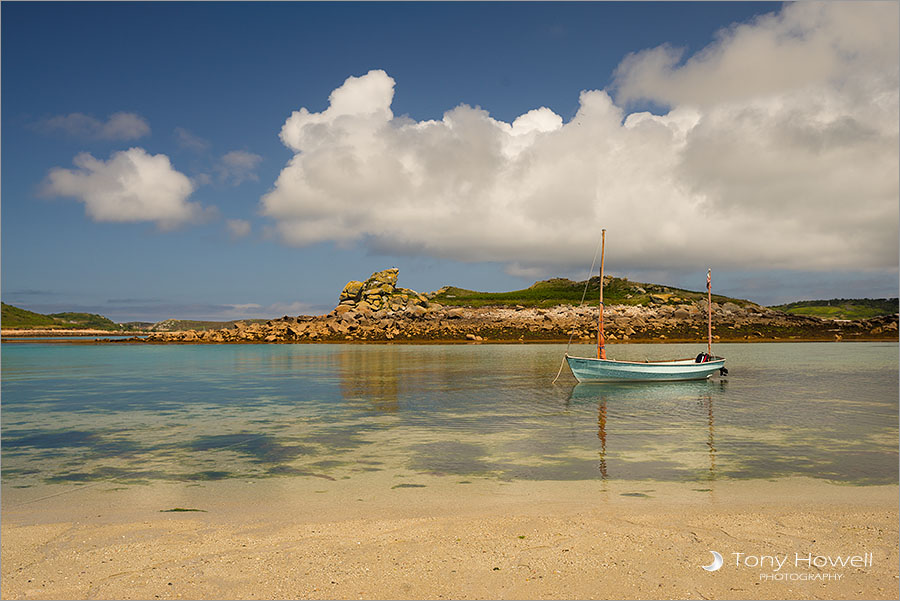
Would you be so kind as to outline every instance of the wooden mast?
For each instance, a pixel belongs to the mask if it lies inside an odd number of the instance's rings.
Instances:
[[[711,349],[712,334],[711,329],[711,268],[708,271],[707,283],[708,297],[708,354],[712,356]]]
[[[601,229],[601,254],[600,277],[600,307],[599,318],[597,355],[599,359],[606,359],[604,333],[603,314],[604,310],[603,295],[605,247],[605,229]]]

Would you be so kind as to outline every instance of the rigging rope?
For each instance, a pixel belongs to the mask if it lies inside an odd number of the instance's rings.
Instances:
[[[592,277],[594,267],[596,263],[597,255],[599,254],[602,242],[602,238],[598,242],[585,285],[581,300],[578,306],[580,308],[583,306],[591,277]],[[566,348],[566,352],[562,360],[558,373],[551,383],[556,383],[561,374],[562,371],[565,364],[565,356],[568,355],[569,348],[573,339],[577,324],[573,324],[567,344]]]

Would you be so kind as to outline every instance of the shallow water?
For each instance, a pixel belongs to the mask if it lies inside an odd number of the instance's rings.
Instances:
[[[393,478],[425,473],[466,482],[479,477],[500,480],[633,480],[699,482],[804,476],[851,484],[894,484],[898,478],[898,345],[889,343],[798,343],[718,344],[714,350],[728,360],[729,377],[699,382],[647,384],[575,384],[568,371],[552,385],[565,348],[558,345],[68,345],[25,343],[4,346],[2,360],[2,474],[4,487],[28,487],[44,483],[200,481],[306,476],[337,481],[376,471]],[[608,346],[610,358],[644,360],[695,356],[705,345],[632,345]],[[592,347],[573,347],[572,354],[592,355]]]

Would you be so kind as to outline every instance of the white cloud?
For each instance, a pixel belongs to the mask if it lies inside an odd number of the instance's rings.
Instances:
[[[329,108],[318,114],[301,108],[286,119],[280,138],[295,154],[261,202],[285,243],[302,246],[324,241],[362,243],[377,251],[429,255],[467,261],[503,261],[516,273],[536,273],[542,268],[581,266],[592,257],[601,226],[609,230],[608,264],[623,270],[705,267],[805,269],[896,269],[898,238],[898,17],[895,3],[794,3],[775,14],[723,31],[710,46],[680,64],[680,55],[665,46],[627,57],[617,71],[616,100],[602,90],[583,91],[576,116],[568,124],[547,108],[535,109],[509,123],[494,119],[484,110],[463,105],[446,112],[441,120],[419,121],[395,117],[390,109],[395,81],[381,70],[350,78],[331,94]],[[666,115],[626,114],[622,106],[639,97],[672,107]]]
[[[223,155],[217,169],[221,180],[226,181],[236,186],[245,181],[258,181],[258,177],[255,171],[256,168],[262,160],[262,156],[245,151],[235,150],[227,153]]]
[[[74,113],[56,116],[46,119],[39,124],[40,128],[48,132],[61,131],[73,136],[91,139],[114,140],[131,140],[140,138],[150,133],[150,128],[146,120],[136,114],[127,112],[117,112],[109,116],[106,121],[99,120],[94,117],[80,113]]]
[[[108,161],[97,159],[87,153],[81,153],[73,159],[76,169],[54,168],[49,172],[45,186],[47,192],[53,195],[73,197],[85,203],[86,212],[94,221],[117,222],[153,221],[165,229],[198,219],[204,212],[199,204],[186,202],[194,187],[188,177],[174,169],[165,154],[151,155],[141,148],[133,148],[113,153]]]
[[[251,225],[248,221],[239,219],[230,219],[226,221],[226,225],[233,238],[239,238],[246,237],[251,231]]]
[[[808,94],[824,88],[838,91],[847,95],[863,92],[869,84],[897,88],[898,26],[898,8],[896,3],[874,2],[797,2],[786,5],[782,11],[762,16],[747,24],[737,24],[718,33],[716,41],[680,64],[684,51],[666,45],[629,55],[622,61],[616,74],[617,98],[621,101],[645,98],[673,105],[689,104],[706,106],[770,96],[780,97],[793,92]]]
[[[182,127],[176,127],[174,130],[174,137],[179,146],[196,152],[204,152],[209,148],[210,144],[208,141],[194,134],[188,130]]]

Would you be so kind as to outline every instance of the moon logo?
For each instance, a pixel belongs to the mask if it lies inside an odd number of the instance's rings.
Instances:
[[[713,562],[709,565],[701,566],[704,570],[709,571],[717,571],[722,567],[723,563],[723,558],[718,552],[714,551],[710,551],[714,558]]]

